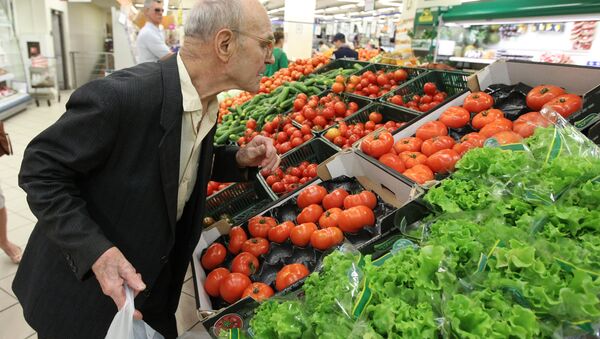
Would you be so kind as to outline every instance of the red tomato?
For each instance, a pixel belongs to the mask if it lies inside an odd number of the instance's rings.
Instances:
[[[286,221],[270,229],[268,235],[268,239],[273,242],[279,243],[283,243],[289,238],[291,231],[296,225],[290,221]]]
[[[486,125],[499,118],[504,118],[504,114],[501,110],[495,109],[489,109],[480,112],[474,116],[472,120],[472,124],[473,128],[478,129],[478,130],[482,128]]]
[[[545,104],[542,108],[548,108],[553,110],[560,114],[562,117],[567,118],[574,113],[580,110],[583,104],[582,99],[580,96],[573,94],[563,94],[553,99]]]
[[[389,152],[393,146],[394,140],[390,132],[382,132],[378,133],[371,134],[365,137],[361,144],[361,150],[367,154],[376,158],[378,158],[384,154]]]
[[[424,141],[422,146],[421,151],[424,155],[429,156],[443,149],[451,149],[455,144],[454,139],[448,136],[438,136]]]
[[[488,109],[492,107],[494,102],[492,96],[484,92],[473,92],[466,97],[463,104],[463,107],[470,112],[478,113],[484,110]]]
[[[277,176],[273,175],[269,175],[266,179],[267,184],[270,186],[272,186],[274,183],[279,181],[279,178]]]
[[[322,204],[325,209],[328,210],[335,207],[340,208],[343,206],[343,202],[344,200],[349,194],[346,190],[342,188],[339,188],[324,196],[323,201],[322,199]]]
[[[330,227],[325,229],[331,234],[331,238],[334,246],[337,245],[341,244],[344,240],[344,236],[343,233],[339,227]]]
[[[393,76],[394,80],[397,82],[402,82],[407,80],[408,76],[407,72],[405,70],[401,69],[394,71]]]
[[[370,209],[374,209],[377,203],[377,199],[376,195],[369,191],[363,191],[357,194],[347,196],[344,200],[344,208],[347,209],[356,206],[360,206],[360,205],[369,207]]]
[[[409,169],[419,164],[425,164],[427,160],[427,156],[419,152],[405,151],[399,154],[400,159],[404,162],[406,169]]]
[[[305,223],[296,226],[292,229],[290,234],[290,238],[293,244],[300,247],[304,247],[310,242],[310,238],[313,232],[317,230],[316,224],[312,223]]]
[[[461,128],[467,125],[470,119],[470,113],[465,109],[461,107],[457,106],[453,106],[444,111],[440,117],[439,120],[443,123],[450,128]]]
[[[269,298],[274,295],[273,289],[269,286],[263,283],[259,282],[253,283],[245,289],[242,295],[242,299],[243,299],[249,296],[255,300],[260,302],[265,300]]]
[[[375,112],[371,112],[369,115],[369,120],[377,124],[381,122],[383,119],[383,117],[381,113]]]
[[[339,93],[343,92],[345,88],[343,84],[336,82],[332,85],[332,91],[335,93]]]
[[[230,274],[229,270],[221,267],[214,270],[209,273],[206,278],[204,285],[205,290],[210,296],[215,297],[220,297],[220,293],[219,289],[221,282],[224,278]]]
[[[248,276],[252,275],[258,271],[259,267],[259,261],[256,256],[248,252],[241,252],[234,258],[231,264],[231,268],[232,272],[244,274]]]
[[[398,154],[399,154],[405,151],[417,152],[421,150],[421,147],[423,142],[420,138],[414,137],[406,137],[408,138],[403,138],[399,140],[395,143],[393,147]]]
[[[479,132],[483,137],[488,138],[499,132],[504,131],[512,131],[512,121],[505,118],[499,118],[484,126]]]
[[[272,188],[273,192],[278,193],[278,194],[281,193],[285,192],[285,187],[284,183],[280,182],[277,182],[273,184],[271,188]]]
[[[472,144],[476,146],[477,147],[483,147],[484,141],[485,141],[485,137],[476,132],[472,132],[465,135],[460,139],[460,142],[463,143],[467,142]]]
[[[208,270],[212,270],[222,264],[225,259],[227,252],[225,246],[219,243],[212,243],[207,249],[201,258],[201,263],[204,268]]]
[[[305,101],[301,99],[295,99],[293,105],[294,111],[298,112],[302,110],[302,108],[306,105],[306,101]]]
[[[522,137],[518,134],[512,131],[503,131],[495,134],[490,138],[493,138],[497,140],[500,145],[512,144],[521,142],[522,141]]]
[[[432,82],[428,82],[424,84],[424,92],[429,95],[435,95],[437,88],[436,84]]]
[[[513,123],[513,131],[519,134],[524,138],[526,138],[534,134],[534,131],[538,126],[545,127],[549,126],[551,122],[545,118],[538,112],[530,112],[523,115],[516,119]]]
[[[277,225],[278,221],[271,217],[259,216],[255,216],[248,221],[248,229],[250,234],[254,237],[266,238],[268,234],[269,229]]]
[[[380,162],[396,171],[401,173],[405,171],[405,167],[404,163],[400,158],[398,155],[387,153],[380,157],[379,160]]]
[[[312,204],[320,204],[327,193],[327,191],[324,187],[317,185],[312,185],[307,187],[298,195],[297,202],[298,207],[302,209]],[[313,177],[311,170],[307,168],[307,172],[308,176]],[[312,170],[313,168],[316,176],[316,167],[311,167]]]
[[[242,251],[250,253],[257,257],[264,254],[268,254],[270,246],[268,241],[264,238],[251,238],[246,241],[242,246]]]
[[[408,169],[403,173],[403,175],[420,184],[424,184],[426,182],[434,179],[434,175],[432,170],[427,166],[422,164],[418,164]]]
[[[404,103],[402,96],[398,95],[394,95],[388,100],[392,103],[396,105],[402,106]]]
[[[474,144],[469,142],[460,142],[456,144],[455,144],[452,149],[461,156],[462,156],[468,151],[471,149],[479,147]]]
[[[245,289],[251,284],[251,280],[246,275],[239,273],[231,273],[221,280],[220,290],[220,294],[223,299],[230,304],[234,303],[240,299]]]
[[[339,208],[336,207],[329,209],[323,213],[319,219],[319,226],[322,228],[336,227],[338,226],[339,218],[339,214],[343,211]]]
[[[427,166],[434,172],[443,174],[454,170],[454,167],[457,161],[460,159],[460,155],[452,149],[443,149],[431,155],[427,160]]]
[[[337,116],[343,116],[346,111],[346,104],[343,102],[339,101],[334,104],[334,109],[336,117]]]
[[[564,89],[560,87],[552,85],[540,85],[535,87],[527,94],[526,99],[527,106],[534,111],[538,111],[547,103],[557,97],[566,93]]]
[[[324,213],[323,208],[319,205],[315,204],[311,204],[303,209],[301,213],[297,216],[297,221],[299,224],[308,223],[316,223],[319,219],[319,217]]]
[[[339,222],[338,224],[340,229],[345,232],[354,233],[359,231],[363,228],[369,226],[373,226],[375,223],[375,216],[371,208],[363,205],[348,208],[341,213],[339,217]]]
[[[286,265],[277,273],[276,278],[275,285],[277,290],[281,291],[298,281],[309,275],[309,270],[305,265],[298,263]]]
[[[247,236],[245,232],[241,227],[237,226],[231,229],[229,233],[229,243],[228,247],[229,251],[233,254],[238,254],[240,251],[243,244],[247,239]]]
[[[321,229],[316,231],[311,234],[311,240],[310,242],[312,247],[319,250],[323,251],[327,249],[333,245],[333,243],[332,234],[326,229]]]
[[[448,130],[446,126],[442,122],[438,121],[429,121],[418,128],[416,132],[416,137],[422,140],[426,140],[438,136],[443,136],[448,135]]]
[[[253,130],[255,129],[257,124],[255,120],[253,119],[249,119],[246,124],[246,128],[252,129]]]

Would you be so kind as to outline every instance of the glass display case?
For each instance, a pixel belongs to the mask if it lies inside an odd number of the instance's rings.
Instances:
[[[9,9],[7,1],[1,0],[0,3],[0,120],[3,120],[16,113],[24,109],[32,99],[27,92],[27,78],[18,42],[14,32],[12,14]]]

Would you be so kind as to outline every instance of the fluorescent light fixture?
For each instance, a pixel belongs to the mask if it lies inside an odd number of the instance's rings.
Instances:
[[[341,9],[349,9],[357,7],[359,5],[349,4],[348,5],[344,5],[339,7]]]
[[[284,11],[284,7],[279,7],[281,8],[278,8],[267,11],[268,14],[276,13],[279,12]]]

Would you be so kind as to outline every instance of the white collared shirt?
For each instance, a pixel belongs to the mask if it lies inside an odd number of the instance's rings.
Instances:
[[[138,53],[138,63],[151,62],[155,62],[171,52],[165,42],[164,37],[159,28],[151,22],[146,22],[145,26],[140,31],[136,40],[136,45]]]
[[[197,91],[193,85],[191,79],[179,54],[177,54],[177,60],[183,103],[179,175],[179,182],[177,202],[177,221],[181,218],[186,203],[189,199],[196,183],[199,157],[201,152],[201,144],[203,140],[217,121],[218,111],[218,102],[215,97],[208,105],[206,116],[202,119],[203,109],[201,101]]]

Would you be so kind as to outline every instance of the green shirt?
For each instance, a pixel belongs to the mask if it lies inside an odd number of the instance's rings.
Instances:
[[[288,61],[287,56],[284,51],[280,48],[276,47],[273,52],[274,62],[273,64],[269,64],[266,66],[266,70],[264,74],[266,76],[271,76],[277,71],[282,68],[287,68],[288,66]]]

